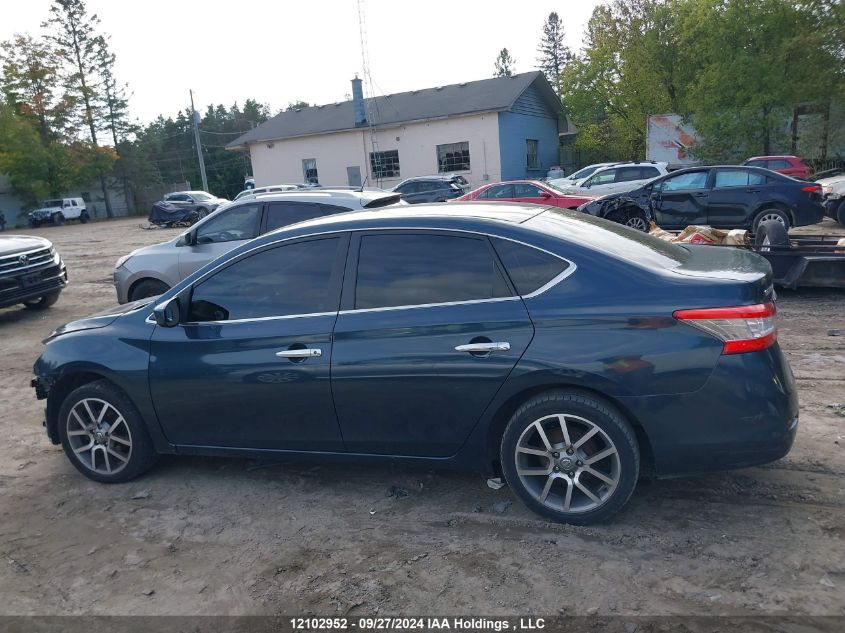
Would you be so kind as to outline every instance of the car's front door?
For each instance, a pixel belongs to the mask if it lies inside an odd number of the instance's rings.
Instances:
[[[215,214],[196,226],[190,234],[191,238],[179,247],[179,278],[183,279],[218,257],[258,235],[261,218],[262,203],[252,202],[229,207]]]
[[[587,195],[594,196],[601,196],[610,193],[617,176],[617,171],[614,167],[610,169],[605,169],[596,173],[584,182],[581,187]]]
[[[664,228],[682,228],[694,224],[704,224],[707,220],[708,178],[709,170],[702,170],[674,175],[654,183],[651,192],[651,207],[658,225]]]
[[[542,195],[545,193],[540,188],[535,185],[528,183],[515,183],[513,187],[514,193],[513,201],[535,204],[547,204],[551,194]]]
[[[727,228],[746,228],[750,226],[753,219],[750,215],[752,210],[756,209],[756,202],[766,186],[766,176],[758,172],[737,167],[737,168],[716,168],[713,183],[708,199],[707,212],[707,223],[714,227]]]
[[[183,323],[171,328],[155,327],[151,342],[149,372],[150,390],[157,415],[168,441],[181,445],[266,449],[341,451],[343,445],[332,400],[330,378],[332,331],[337,314],[348,240],[347,235],[289,241],[247,254],[195,283],[188,303]]]
[[[335,329],[332,363],[332,388],[346,448],[351,452],[427,456],[449,456],[461,446],[533,337],[533,326],[523,303],[510,286],[486,237],[460,233],[421,231],[385,231],[356,234],[352,240],[341,309]]]

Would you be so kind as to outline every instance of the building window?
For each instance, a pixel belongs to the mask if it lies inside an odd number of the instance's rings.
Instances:
[[[370,161],[374,178],[378,179],[400,177],[400,165],[399,161],[398,150],[390,150],[381,152],[370,152]]]
[[[316,159],[302,159],[303,178],[306,183],[313,184],[318,184],[318,175]]]
[[[526,139],[527,163],[527,168],[532,169],[540,169],[540,164],[538,152],[538,140],[534,139]]]
[[[470,170],[470,163],[469,142],[450,143],[436,146],[437,151],[438,169],[439,173],[444,173],[456,171],[466,171]]]

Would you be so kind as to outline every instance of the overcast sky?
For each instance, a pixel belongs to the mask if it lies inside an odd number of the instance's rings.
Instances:
[[[241,103],[249,97],[271,105],[274,111],[297,99],[319,104],[344,100],[350,91],[350,79],[362,69],[357,0],[150,0],[139,1],[87,0],[88,11],[101,17],[101,31],[111,36],[111,45],[117,57],[117,77],[130,84],[132,117],[146,123],[160,114],[172,116],[189,103],[188,89],[193,89],[196,105]],[[568,46],[579,49],[584,28],[598,0],[525,0],[516,3],[503,0],[363,0],[371,74],[377,95],[492,77],[495,58],[502,47],[507,47],[516,61],[516,72],[534,70],[543,21],[551,11],[557,11],[565,26]],[[5,40],[17,32],[41,33],[40,23],[47,18],[51,0],[0,0],[0,39]]]

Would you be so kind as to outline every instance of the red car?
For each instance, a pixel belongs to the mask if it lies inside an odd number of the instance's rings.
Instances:
[[[579,195],[568,195],[551,185],[537,181],[529,180],[515,180],[484,185],[453,200],[460,201],[470,201],[474,200],[520,202],[531,203],[570,209],[575,209],[582,204],[592,201],[595,197]]]
[[[789,155],[784,155],[780,156],[762,156],[750,158],[745,161],[742,165],[765,168],[800,180],[805,180],[809,179],[812,172],[811,167],[804,162],[802,158]]]

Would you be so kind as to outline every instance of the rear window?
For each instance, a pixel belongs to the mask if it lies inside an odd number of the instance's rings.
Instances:
[[[567,269],[571,264],[558,257],[535,248],[500,238],[493,238],[494,246],[500,258],[518,293],[523,296],[531,294],[548,283]]]
[[[641,167],[642,175],[642,179],[649,179],[658,177],[660,175],[660,171],[655,167]]]
[[[585,214],[563,209],[550,209],[527,221],[524,225],[533,229],[592,249],[618,259],[666,268],[674,268],[686,261],[690,255],[688,250],[682,246],[664,241],[639,231]]]

